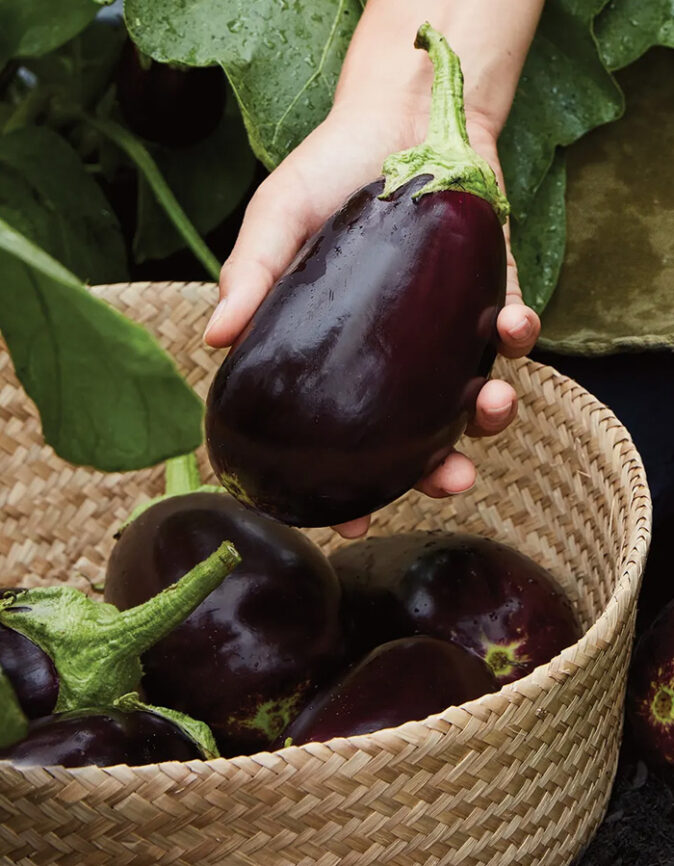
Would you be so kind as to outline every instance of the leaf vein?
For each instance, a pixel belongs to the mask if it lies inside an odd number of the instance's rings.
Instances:
[[[346,0],[339,0],[338,5],[332,25],[318,65],[317,67],[291,101],[281,117],[274,126],[274,130],[271,142],[272,147],[276,144],[282,125],[302,95],[321,74],[327,61],[328,53],[334,39],[338,24],[339,19],[345,6]]]

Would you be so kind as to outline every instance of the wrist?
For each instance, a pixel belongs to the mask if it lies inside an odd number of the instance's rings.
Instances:
[[[364,13],[355,32],[345,60],[335,96],[335,105],[371,105],[428,116],[433,68],[426,55],[412,47],[417,29],[426,20],[444,35],[461,61],[464,76],[466,112],[497,137],[507,118],[522,67],[542,9],[543,0],[521,0],[516,4],[493,0],[428,0],[368,0]]]

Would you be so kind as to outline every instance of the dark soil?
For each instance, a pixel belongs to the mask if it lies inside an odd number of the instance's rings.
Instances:
[[[619,769],[612,797],[605,820],[583,857],[576,861],[576,866],[674,866],[674,796],[668,785],[641,762],[624,754]]]

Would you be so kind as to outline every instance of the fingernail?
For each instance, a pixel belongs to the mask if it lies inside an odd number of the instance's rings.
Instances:
[[[213,327],[221,318],[227,303],[227,299],[223,297],[219,302],[213,312],[204,332],[204,339],[207,339],[209,333]]]
[[[496,420],[501,420],[508,416],[512,409],[512,402],[501,406],[485,410],[485,415],[491,419]]]
[[[523,317],[520,322],[509,329],[509,333],[512,338],[518,342],[522,342],[530,337],[533,332],[533,325],[527,317]]]

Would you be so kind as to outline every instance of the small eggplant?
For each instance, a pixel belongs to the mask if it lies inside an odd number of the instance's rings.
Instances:
[[[310,238],[290,269],[280,278],[255,314],[238,345],[226,357],[211,386],[207,403],[206,428],[209,457],[221,484],[243,502],[287,524],[302,526],[332,525],[360,517],[396,499],[442,462],[464,429],[495,356],[496,318],[505,298],[506,258],[502,227],[509,208],[489,165],[468,145],[459,62],[443,38],[427,24],[419,29],[416,45],[427,50],[436,69],[427,140],[415,148],[390,156],[383,165],[383,177],[360,189]]]
[[[267,748],[312,693],[335,671],[343,652],[339,581],[321,551],[302,533],[250,511],[219,488],[200,487],[194,458],[179,458],[167,464],[167,496],[145,508],[123,529],[109,560],[104,597],[122,609],[140,603],[179,579],[194,563],[217,547],[223,537],[231,538],[242,556],[242,564],[179,627],[144,654],[144,691],[152,702],[171,705],[210,724],[223,754],[230,756],[252,753]]]
[[[627,713],[637,746],[650,763],[664,769],[670,780],[674,780],[674,601],[670,601],[642,635],[634,650],[630,671],[627,700]]]
[[[350,646],[359,645],[381,627],[398,630],[398,634],[423,634],[456,642],[485,659],[501,685],[522,677],[539,665],[545,663],[580,637],[581,633],[572,605],[548,572],[528,557],[505,545],[489,539],[465,534],[437,534],[420,532],[389,538],[374,538],[349,546],[333,554],[331,560],[341,580],[351,621]],[[364,606],[374,596],[386,599],[388,614],[383,625]]]
[[[144,603],[122,613],[113,605],[94,601],[75,589],[69,586],[6,590],[0,593],[0,664],[13,688],[24,713],[30,718],[94,706],[107,706],[122,695],[137,687],[143,673],[139,655],[183,621],[241,560],[232,545],[225,541],[204,562],[199,562],[178,584]],[[132,579],[143,580],[143,575],[136,571]]]
[[[221,66],[198,68],[158,62],[141,53],[131,40],[127,40],[118,64],[116,76],[118,101],[123,115],[130,129],[147,140],[169,147],[182,147],[195,144],[205,138],[216,129],[223,115],[226,99],[226,78]]]
[[[279,748],[286,744],[300,745],[312,741],[325,741],[331,738],[356,735],[396,726],[412,720],[421,720],[448,707],[461,704],[497,689],[495,678],[482,660],[461,647],[450,642],[421,636],[396,640],[379,646],[331,687],[310,701],[274,744]]]
[[[121,764],[135,766],[166,761],[187,761],[195,759],[211,759],[219,756],[212,734],[206,725],[169,709],[141,703],[134,692],[115,701],[112,707],[87,709],[52,715],[31,722],[26,737],[8,748],[0,749],[0,759],[21,767],[46,766],[80,767],[89,765],[110,766]]]

